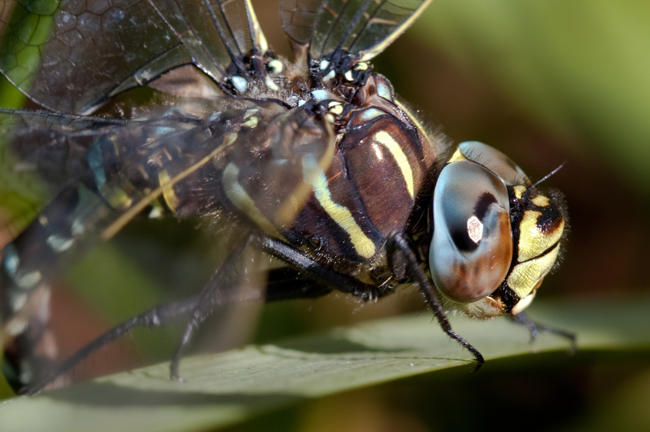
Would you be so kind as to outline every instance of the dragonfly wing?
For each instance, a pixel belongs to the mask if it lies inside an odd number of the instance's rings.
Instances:
[[[108,2],[97,0],[82,2],[67,0],[56,2],[6,0],[0,3],[0,20],[2,24],[0,70],[15,85],[32,99],[44,107],[62,112],[89,113],[106,102],[111,96],[144,84],[181,65],[194,64],[220,84],[225,79],[228,66],[241,62],[241,56],[254,48],[263,54],[268,48],[248,0],[227,1],[221,0],[207,0],[199,2],[188,2],[176,0],[123,0]]]
[[[26,111],[8,111],[2,114],[13,122],[12,136],[23,139],[38,131],[49,138],[41,147],[78,148],[83,157],[78,157],[75,174],[29,226],[4,249],[0,263],[0,285],[3,325],[1,335],[16,377],[20,377],[23,365],[28,364],[36,373],[52,363],[53,359],[44,359],[35,349],[47,326],[48,315],[42,312],[49,299],[49,280],[91,247],[112,237],[137,215],[159,200],[179,217],[208,216],[219,210],[237,211],[262,229],[280,233],[284,225],[301,207],[311,190],[309,179],[312,171],[326,169],[333,153],[334,135],[328,122],[306,106],[289,110],[281,104],[226,97],[221,100],[191,99],[160,115],[128,121],[115,121],[89,117]],[[302,166],[304,160],[315,161],[315,165]]]
[[[312,59],[322,58],[338,49],[342,49],[359,56],[361,61],[370,60],[381,52],[401,34],[422,12],[432,0],[327,0],[323,1],[313,0],[282,0],[281,15],[283,29],[294,43],[309,45],[309,53]]]

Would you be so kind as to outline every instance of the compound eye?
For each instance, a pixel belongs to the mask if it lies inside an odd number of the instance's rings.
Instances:
[[[496,290],[504,280],[512,264],[513,244],[509,213],[509,202],[506,188],[502,181],[489,170],[478,164],[470,161],[458,161],[450,164],[443,168],[435,188],[433,202],[433,217],[434,231],[429,256],[429,263],[433,279],[439,291],[450,300],[461,303],[469,303],[485,298]]]

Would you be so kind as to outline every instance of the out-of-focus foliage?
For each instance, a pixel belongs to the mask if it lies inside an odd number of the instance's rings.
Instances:
[[[517,0],[437,0],[413,26],[418,38],[450,54],[468,68],[476,69],[489,76],[500,89],[535,118],[564,133],[578,135],[589,140],[593,150],[612,158],[619,173],[646,192],[650,192],[650,125],[647,120],[650,109],[650,25],[650,3],[642,0],[549,0],[539,1]]]

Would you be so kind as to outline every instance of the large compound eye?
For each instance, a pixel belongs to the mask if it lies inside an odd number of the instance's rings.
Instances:
[[[467,160],[450,163],[442,170],[434,191],[433,214],[434,231],[429,256],[430,267],[433,279],[440,292],[450,300],[461,303],[469,303],[485,298],[496,290],[504,280],[512,263],[513,243],[510,223],[508,194],[505,186],[501,180],[489,170],[478,164]]]

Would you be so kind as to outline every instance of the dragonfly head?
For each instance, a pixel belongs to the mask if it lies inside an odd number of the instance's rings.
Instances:
[[[556,194],[541,195],[522,170],[505,155],[493,148],[478,142],[466,142],[461,144],[441,172],[435,188],[433,202],[433,235],[429,255],[430,270],[436,287],[452,307],[479,318],[487,318],[504,314],[517,315],[530,304],[543,279],[556,264],[567,222],[565,207],[562,198]]]

